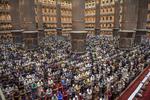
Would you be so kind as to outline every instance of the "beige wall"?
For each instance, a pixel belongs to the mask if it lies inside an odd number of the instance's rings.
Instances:
[[[101,17],[100,15],[101,22],[100,27],[103,31],[101,32],[105,34],[109,34],[113,33],[109,30],[112,29],[113,29],[114,25],[113,26],[114,20],[114,0],[101,0],[101,11],[100,9]],[[43,22],[45,27],[49,29],[55,29],[56,27],[56,9],[55,0],[35,0],[35,4],[39,3],[40,1],[42,4],[42,8]],[[4,13],[0,13],[0,30],[10,30],[12,26],[11,25],[11,17],[9,13],[9,9],[11,8],[8,3],[1,3],[0,6],[0,11]],[[85,20],[86,24],[86,28],[90,28],[94,29],[95,25],[95,0],[86,0]],[[72,8],[70,3],[63,2],[62,5],[62,11],[61,9],[62,15],[62,26],[64,29],[71,30],[72,26],[72,21],[71,8]],[[147,17],[147,22],[148,20],[147,27],[148,28],[150,29],[150,3],[149,5],[149,13]],[[35,6],[35,10],[36,16],[37,14],[37,9]],[[37,23],[38,23],[37,16],[36,17],[35,18]],[[120,17],[120,21],[121,23],[122,16]],[[119,12],[122,12],[122,8],[121,11]],[[50,33],[52,32],[47,32]]]

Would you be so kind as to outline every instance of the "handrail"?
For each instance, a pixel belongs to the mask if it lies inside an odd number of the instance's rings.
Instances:
[[[6,100],[4,95],[0,87],[0,96],[2,100]]]
[[[133,100],[133,99],[136,95],[141,89],[150,76],[150,70],[149,72],[141,82],[135,90],[130,96],[128,99],[129,100]]]

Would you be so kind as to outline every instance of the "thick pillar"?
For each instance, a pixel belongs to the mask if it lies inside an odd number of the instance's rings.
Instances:
[[[36,47],[37,47],[38,43],[38,31],[36,31],[36,26],[35,17],[35,13],[34,9],[35,7],[34,0],[22,0],[21,5],[22,3],[22,10],[23,14],[22,12],[23,23],[24,33],[23,31],[24,39],[25,47],[30,49]]]
[[[119,40],[119,48],[128,49],[132,48],[134,45],[134,43],[135,31],[131,30],[122,30],[120,31],[119,32],[120,37]]]
[[[57,26],[56,31],[57,29],[57,35],[62,35],[62,31],[61,22],[61,1],[60,0],[56,0],[56,16],[57,22]]]
[[[140,44],[143,36],[145,36],[147,32],[146,29],[147,20],[148,6],[148,0],[139,0],[138,14],[138,18],[137,27],[135,38],[135,44]]]
[[[23,32],[24,40],[25,48],[30,49],[36,48],[38,45],[38,31],[25,31]]]
[[[72,30],[71,34],[72,50],[72,52],[83,53],[85,52],[86,48],[85,44],[86,42],[86,38],[87,32],[85,30],[85,24],[84,17],[85,13],[84,15],[85,5],[85,0],[72,0],[72,28],[73,32]]]
[[[119,47],[122,48],[132,48],[134,43],[135,33],[135,31],[133,30],[135,30],[137,26],[137,22],[138,18],[137,15],[138,17],[138,0],[124,0],[123,3],[123,16],[122,25],[121,29],[122,29],[119,33],[120,38],[119,39]]]
[[[38,26],[38,31],[39,31],[38,35],[38,39],[39,41],[45,37],[45,35],[43,25],[43,21],[42,8],[42,3],[40,1],[37,5],[37,14],[38,24],[37,22]]]
[[[20,8],[20,2],[19,1],[21,0],[10,0],[10,2],[9,2],[11,7],[10,12],[12,20],[12,27],[13,27],[11,32],[13,37],[13,42],[16,43],[20,43],[20,45],[23,41],[22,31],[21,27],[21,23]]]
[[[114,26],[113,33],[113,37],[118,37],[118,32],[120,28],[120,0],[115,0],[115,5],[114,10],[115,8],[114,13]]]
[[[101,0],[95,0],[96,4],[96,8],[95,19],[95,35],[99,35],[100,33],[100,10]]]
[[[122,28],[120,29],[125,30],[135,30],[137,27],[138,13],[138,1],[140,0],[124,0],[123,3],[123,15]]]

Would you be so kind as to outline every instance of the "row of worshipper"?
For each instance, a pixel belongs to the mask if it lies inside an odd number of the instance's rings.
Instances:
[[[1,82],[2,89],[7,99],[8,100],[14,99],[16,100],[20,98],[23,100],[34,100],[38,99],[51,100],[58,100],[56,99],[63,100],[61,99],[67,100],[71,99],[76,100],[76,99],[83,100],[93,100],[104,99],[108,98],[109,100],[116,98],[143,69],[148,65],[150,58],[150,46],[146,44],[141,45],[136,47],[129,51],[125,51],[114,48],[112,39],[107,37],[91,37],[87,38],[87,49],[85,54],[77,54],[71,53],[70,41],[55,37],[51,37],[44,39],[42,45],[37,48],[33,50],[26,50],[22,48],[18,48],[13,44],[6,44],[2,43],[0,47],[0,69]]]

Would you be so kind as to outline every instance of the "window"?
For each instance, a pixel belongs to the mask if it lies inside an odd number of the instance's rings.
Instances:
[[[112,8],[110,8],[110,12],[112,12]]]
[[[106,9],[106,12],[108,12],[108,9]]]
[[[110,20],[112,20],[112,16],[110,16]]]
[[[105,2],[108,3],[108,0]]]
[[[106,20],[108,20],[108,16],[106,16]]]

